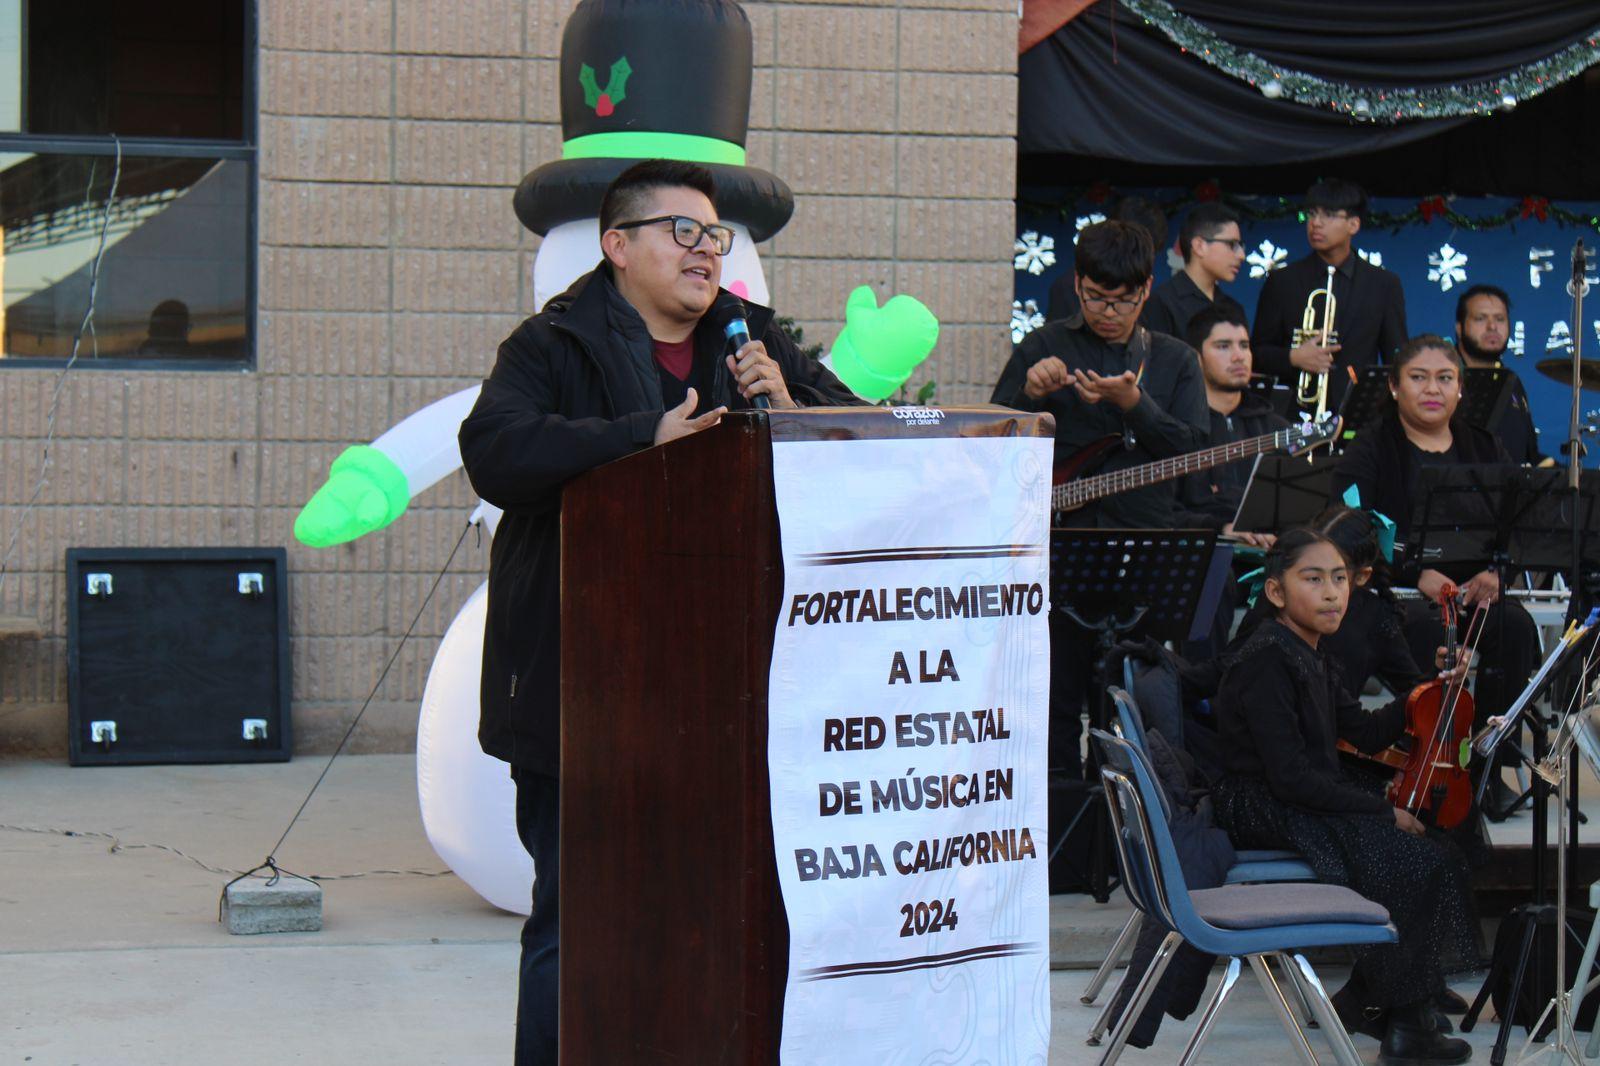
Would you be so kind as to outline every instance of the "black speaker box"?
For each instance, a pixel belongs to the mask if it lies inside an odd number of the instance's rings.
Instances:
[[[72,765],[105,765],[287,761],[290,756],[290,684],[286,560],[284,548],[68,549],[65,557],[68,588],[69,756]]]

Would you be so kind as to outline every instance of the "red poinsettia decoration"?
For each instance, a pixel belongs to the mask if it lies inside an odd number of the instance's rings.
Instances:
[[[1086,198],[1089,203],[1100,204],[1107,202],[1112,197],[1112,188],[1106,181],[1097,181],[1089,187],[1086,193]]]
[[[1525,219],[1535,217],[1542,222],[1546,221],[1550,206],[1549,200],[1544,197],[1528,196],[1523,199],[1520,210],[1520,218]]]
[[[1437,195],[1423,199],[1417,204],[1424,222],[1431,222],[1434,218],[1444,216],[1448,210],[1447,200],[1442,196]]]
[[[1215,180],[1207,180],[1196,187],[1194,193],[1196,200],[1200,202],[1217,202],[1221,197],[1221,188]]]

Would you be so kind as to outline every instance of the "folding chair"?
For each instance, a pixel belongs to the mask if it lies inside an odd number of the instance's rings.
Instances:
[[[1156,922],[1168,932],[1149,969],[1144,973],[1100,1060],[1101,1066],[1114,1064],[1179,944],[1227,959],[1227,969],[1208,1002],[1178,1064],[1185,1066],[1198,1055],[1245,962],[1250,965],[1302,1062],[1316,1066],[1317,1058],[1268,962],[1278,961],[1292,988],[1306,999],[1341,1066],[1360,1066],[1361,1062],[1319,979],[1301,952],[1314,947],[1372,945],[1396,942],[1397,933],[1385,909],[1347,888],[1319,883],[1239,884],[1193,891],[1186,886],[1162,807],[1161,788],[1145,756],[1128,740],[1094,729],[1102,754],[1101,772],[1127,892],[1146,920]]]
[[[1226,875],[1226,884],[1307,881],[1316,881],[1316,874],[1296,852],[1284,850],[1243,850],[1236,853],[1236,861]],[[1087,1005],[1093,1003],[1117,966],[1136,942],[1141,922],[1141,912],[1135,908],[1104,959],[1081,994],[1080,1001]],[[1112,727],[1148,757],[1143,716],[1136,701],[1127,689],[1113,686],[1108,689],[1118,714]],[[1095,1046],[1109,1026],[1109,1003],[1090,1030],[1088,1043]],[[1131,666],[1124,660],[1124,681],[1132,685]],[[1170,815],[1163,790],[1163,811]]]

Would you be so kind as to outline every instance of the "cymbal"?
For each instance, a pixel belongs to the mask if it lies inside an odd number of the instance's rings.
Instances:
[[[1571,386],[1572,376],[1572,360],[1568,358],[1552,358],[1539,361],[1535,366],[1539,373],[1564,385]],[[1582,359],[1580,363],[1580,386],[1585,389],[1600,390],[1600,360],[1590,359]]]

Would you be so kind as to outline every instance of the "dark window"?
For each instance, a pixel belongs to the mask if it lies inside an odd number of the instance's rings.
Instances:
[[[253,34],[255,5],[247,0],[0,0],[0,366],[66,360],[77,342],[79,360],[119,366],[237,366],[251,362],[253,324],[255,173]],[[90,327],[82,329],[92,292],[94,311]]]

